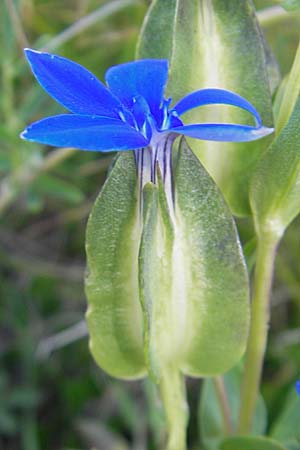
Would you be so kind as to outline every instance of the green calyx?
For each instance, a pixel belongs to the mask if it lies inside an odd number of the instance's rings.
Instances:
[[[245,350],[249,323],[248,278],[236,230],[231,214],[215,184],[183,139],[173,154],[173,198],[166,190],[158,167],[156,184],[149,182],[140,190],[133,153],[120,153],[96,202],[88,221],[86,243],[88,270],[86,281],[86,293],[89,305],[87,316],[91,351],[98,365],[113,376],[126,379],[140,378],[148,374],[159,386],[165,411],[168,433],[167,450],[184,450],[186,425],[188,416],[184,390],[184,375],[199,377],[211,376],[225,372],[239,360]]]
[[[174,208],[171,215],[160,174],[157,184],[147,183],[142,190],[143,214],[140,213],[138,186],[133,154],[120,154],[96,202],[88,223],[87,232],[87,253],[89,273],[86,280],[86,291],[89,303],[87,318],[91,341],[91,350],[98,364],[111,375],[121,378],[137,378],[149,372],[158,383],[166,367],[171,365],[184,374],[195,376],[209,376],[225,372],[238,361],[245,349],[248,330],[249,312],[247,275],[234,223],[228,208],[213,181],[182,139],[177,155],[173,155]]]

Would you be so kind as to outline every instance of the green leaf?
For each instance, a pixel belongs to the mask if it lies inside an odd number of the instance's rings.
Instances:
[[[280,3],[281,6],[288,11],[296,11],[300,10],[300,0],[285,0]]]
[[[299,450],[300,446],[299,439],[297,442],[295,441],[291,443],[287,443],[286,446],[285,444],[286,450]]]
[[[136,54],[138,59],[147,58],[153,58],[170,59],[172,48],[174,18],[176,10],[176,0],[153,0],[145,17],[139,40],[138,39]]]
[[[300,131],[299,127],[300,113],[300,45],[299,45],[292,69],[287,79],[282,84],[276,98],[276,138],[258,165],[253,177],[251,185],[250,199],[258,234],[263,232],[269,230],[280,238],[287,227],[300,211]]]
[[[300,117],[300,96],[296,103],[293,111],[287,123],[265,154],[258,166],[252,180],[250,196],[257,231],[260,235],[267,231],[280,238],[286,228],[299,213],[300,209],[300,129],[299,125]]]
[[[15,388],[12,392],[9,399],[11,407],[21,408],[26,409],[24,408],[30,409],[36,407],[40,399],[39,393],[38,393],[36,389],[29,387],[24,386],[24,387]]]
[[[87,321],[90,334],[90,346],[92,354],[99,365],[110,374],[119,378],[139,378],[146,373],[143,350],[143,321],[138,290],[138,257],[140,237],[138,190],[135,164],[133,154],[125,152],[119,155],[97,199],[88,221],[86,239],[86,247],[88,267],[89,272],[86,281],[86,293],[89,304],[87,315]]]
[[[299,44],[292,68],[288,77],[282,84],[283,85],[279,91],[279,98],[280,102],[276,101],[280,103],[279,108],[278,116],[276,120],[276,133],[278,134],[287,123],[294,109],[299,97],[300,93],[300,44]]]
[[[255,265],[256,256],[257,242],[257,238],[253,236],[248,242],[247,241],[243,247],[243,251],[247,266],[248,272],[250,274],[251,274]]]
[[[288,450],[275,440],[264,437],[244,436],[240,436],[242,437],[236,436],[238,437],[231,437],[224,440],[219,450]]]
[[[278,119],[280,108],[282,104],[286,89],[288,78],[288,76],[285,76],[282,80],[278,87],[273,103],[273,108],[274,120],[276,125],[276,129],[275,131],[278,135]]]
[[[270,432],[270,436],[275,439],[281,442],[290,448],[300,448],[300,433],[299,429],[300,417],[300,399],[296,392],[294,385],[287,397],[279,416],[273,425]]]
[[[181,96],[188,91],[208,87],[218,87],[228,89],[245,97],[257,108],[266,126],[272,126],[272,115],[271,100],[265,55],[264,44],[251,1],[232,0],[225,5],[223,0],[216,0],[209,2],[181,2],[181,13],[178,11],[177,36],[171,63],[171,76],[169,91],[174,96],[174,91]],[[193,142],[192,146],[201,161],[217,183],[235,215],[245,215],[249,213],[249,205],[248,196],[250,176],[256,164],[271,138],[267,138],[253,143],[237,143]],[[243,112],[235,108],[215,106],[208,108],[195,109],[186,119],[192,123],[207,122],[249,123],[249,117]],[[183,16],[187,18],[183,25],[180,19]],[[245,42],[247,42],[247,51],[245,51]]]
[[[226,430],[224,426],[215,383],[211,378],[204,381],[202,388],[198,414],[201,439],[206,450],[219,450],[219,446],[221,442],[226,436]],[[223,376],[231,417],[232,426],[234,430],[237,428],[240,403],[241,376],[242,374],[240,367],[236,367]],[[267,424],[267,413],[263,398],[259,396],[254,417],[252,432],[254,434],[264,434]]]
[[[251,1],[232,0],[225,5],[223,0],[204,1],[193,0],[189,1],[179,0],[174,1],[156,0],[150,9],[145,22],[140,39],[137,54],[138,58],[149,57],[166,57],[170,54],[170,77],[166,93],[176,101],[188,93],[206,87],[217,87],[224,88],[237,92],[253,103],[261,114],[265,126],[272,126],[272,112],[267,61],[273,72],[272,81],[276,70],[273,58],[271,58],[255,16],[255,12]],[[239,144],[233,143],[223,144],[211,142],[201,142],[193,141],[192,145],[197,155],[218,184],[234,212],[239,215],[249,214],[248,190],[251,174],[257,162],[272,138],[266,138],[260,141]],[[186,122],[196,123],[206,121],[249,123],[249,116],[242,111],[232,107],[211,106],[193,110],[186,116]],[[166,23],[166,41],[155,38],[163,34]],[[247,51],[245,51],[245,42],[247,42]]]
[[[76,186],[66,181],[49,174],[41,174],[38,178],[31,186],[31,190],[43,195],[46,195],[63,200],[72,204],[78,204],[84,200],[84,195],[82,191]]]
[[[18,426],[16,417],[8,410],[4,409],[0,409],[0,431],[2,436],[9,435],[15,435],[15,434],[18,430]]]

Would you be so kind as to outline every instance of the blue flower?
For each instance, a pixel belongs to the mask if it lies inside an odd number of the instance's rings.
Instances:
[[[21,137],[27,140],[60,147],[74,147],[78,149],[105,152],[149,148],[157,148],[159,143],[165,142],[172,136],[172,142],[179,134],[203,140],[226,141],[251,141],[269,134],[274,130],[262,126],[260,115],[248,101],[238,95],[224,89],[203,89],[190,94],[171,107],[171,99],[164,99],[164,91],[168,76],[168,62],[164,60],[141,60],[123,64],[110,68],[106,73],[106,86],[102,83],[90,72],[78,64],[62,57],[32,50],[26,48],[25,53],[35,77],[47,93],[72,113],[48,117],[32,124],[22,132]],[[236,124],[203,123],[197,124],[183,124],[180,116],[192,109],[207,104],[224,104],[236,106],[250,112],[255,120],[255,126]],[[160,159],[156,156],[155,161]]]
[[[295,384],[296,388],[296,390],[299,396],[300,396],[300,380],[297,380]]]

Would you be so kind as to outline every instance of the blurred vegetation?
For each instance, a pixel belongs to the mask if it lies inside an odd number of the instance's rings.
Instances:
[[[137,37],[149,0],[1,0],[0,51],[1,76],[0,99],[0,379],[0,450],[69,450],[93,448],[100,450],[142,450],[159,448],[163,438],[163,423],[162,414],[155,390],[148,381],[127,383],[109,379],[94,363],[88,351],[84,314],[86,306],[83,289],[85,264],[84,237],[86,220],[92,204],[103,182],[112,157],[90,152],[78,152],[72,149],[55,150],[19,140],[19,134],[25,125],[37,119],[60,111],[58,106],[42,90],[33,78],[23,57],[23,47],[51,50],[83,64],[101,78],[109,66],[133,59]],[[269,408],[271,422],[275,419],[284,397],[299,373],[300,367],[300,219],[292,224],[284,238],[279,251],[273,294],[273,306],[270,338],[264,376],[263,392]],[[270,20],[264,15],[263,22],[267,37],[278,60],[283,74],[288,72],[298,43],[300,15],[284,13]],[[189,435],[190,447],[200,450],[196,414],[200,383],[190,380],[188,386],[191,408]],[[252,224],[244,220],[239,223],[242,239],[246,243],[252,236]],[[273,1],[255,1],[257,9],[275,6]]]

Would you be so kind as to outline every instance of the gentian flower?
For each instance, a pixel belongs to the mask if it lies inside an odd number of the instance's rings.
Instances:
[[[157,163],[160,168],[165,184],[171,183],[171,150],[174,139],[181,135],[203,140],[243,142],[255,140],[271,133],[272,129],[264,127],[257,111],[247,100],[232,92],[221,89],[203,89],[189,94],[171,107],[172,99],[164,99],[164,92],[168,77],[168,61],[151,59],[140,60],[123,64],[110,68],[106,73],[106,86],[84,67],[63,57],[33,50],[25,49],[25,53],[34,75],[46,92],[72,113],[48,117],[32,124],[22,132],[21,137],[26,140],[61,147],[74,147],[79,149],[102,152],[135,150],[135,157],[142,186],[148,181],[155,182]],[[207,104],[221,104],[232,105],[243,109],[252,114],[255,120],[255,125],[208,123],[184,124],[180,116],[192,109]]]
[[[296,390],[299,396],[300,396],[300,380],[297,380],[295,384],[296,388]]]

